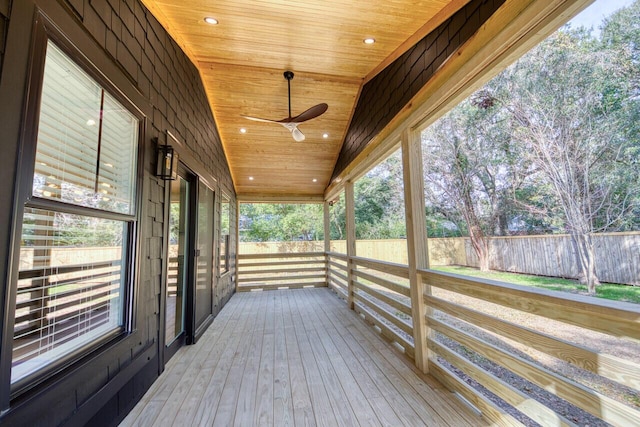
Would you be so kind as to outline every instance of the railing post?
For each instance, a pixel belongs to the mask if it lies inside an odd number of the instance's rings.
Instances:
[[[232,273],[235,280],[235,291],[237,292],[239,288],[239,282],[238,278],[239,272],[239,257],[240,241],[239,230],[240,208],[240,201],[236,199],[236,211],[235,244],[234,269],[233,273]],[[220,217],[220,213],[218,213],[218,218]],[[219,241],[217,246],[219,249]],[[229,248],[229,254],[231,251]],[[228,259],[227,262],[231,262]],[[231,266],[228,267],[231,268]]]
[[[328,252],[330,252],[330,244],[331,240],[330,233],[330,206],[329,201],[325,201],[323,206],[324,224],[324,258],[325,262],[326,282],[327,287],[331,286],[330,285],[329,270],[329,261]]]
[[[354,287],[353,283],[354,277],[353,271],[356,267],[353,258],[356,254],[355,212],[354,189],[354,185],[352,181],[346,181],[345,186],[346,234],[346,250],[348,259],[347,264],[347,276],[348,280],[347,287],[347,304],[350,309],[354,309]]]
[[[422,153],[420,135],[416,130],[405,129],[402,135],[402,154],[406,224],[408,259],[414,340],[415,350],[415,361],[417,368],[426,374],[429,370],[429,360],[427,344],[428,328],[425,318],[426,310],[423,296],[425,292],[430,293],[429,286],[423,287],[422,278],[417,269],[429,267],[426,226],[424,192]]]

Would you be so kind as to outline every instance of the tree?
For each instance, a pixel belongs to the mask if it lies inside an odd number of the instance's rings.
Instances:
[[[344,240],[346,237],[346,212],[345,197],[344,193],[341,193],[339,198],[331,204],[329,215],[330,217],[330,236],[331,240]]]
[[[587,284],[590,294],[599,283],[595,268],[595,254],[592,236],[594,232],[610,229],[623,220],[633,205],[631,201],[634,188],[629,186],[629,178],[638,173],[629,168],[625,158],[630,142],[624,131],[628,118],[628,104],[633,96],[625,68],[621,67],[615,51],[600,49],[596,41],[585,29],[559,31],[538,46],[505,71],[501,79],[503,83],[504,104],[511,114],[512,133],[515,141],[522,146],[521,153],[536,167],[536,172],[548,183],[563,214],[565,230],[570,234],[574,245],[581,281]]]
[[[519,156],[513,152],[505,123],[505,111],[494,105],[493,100],[481,91],[464,101],[422,133],[425,189],[427,209],[438,213],[468,232],[471,244],[478,258],[481,271],[488,271],[490,266],[488,236],[506,234],[508,219],[506,214],[509,209],[512,192],[523,180],[519,174],[527,168],[519,164]]]
[[[404,201],[402,167],[400,152],[399,150],[372,169],[364,176],[357,180],[354,186],[356,233],[356,239],[381,239],[404,238],[406,234],[406,226],[404,216]]]

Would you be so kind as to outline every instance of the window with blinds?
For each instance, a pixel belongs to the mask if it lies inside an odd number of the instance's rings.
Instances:
[[[33,182],[33,196],[58,200],[72,204],[126,214],[133,214],[133,199],[135,192],[135,173],[138,130],[138,119],[119,103],[78,66],[67,58],[57,46],[49,42],[46,59],[42,93],[35,170]]]
[[[54,368],[109,337],[122,331],[125,320],[125,305],[130,268],[128,262],[134,223],[139,119],[112,96],[50,40],[47,47],[40,104],[32,194],[24,209],[20,253],[20,267],[17,284],[11,378],[12,384],[25,382]]]

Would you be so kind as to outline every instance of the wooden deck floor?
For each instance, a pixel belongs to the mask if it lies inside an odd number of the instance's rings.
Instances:
[[[423,380],[402,357],[329,290],[320,288],[242,293],[234,295],[196,346],[183,347],[169,362],[165,371],[120,426],[232,426],[308,426],[373,426],[378,425],[401,426],[472,426],[485,425],[484,421],[431,378]]]

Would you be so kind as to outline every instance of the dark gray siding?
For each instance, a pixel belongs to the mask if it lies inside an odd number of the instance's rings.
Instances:
[[[0,68],[0,100],[0,142],[4,153],[0,160],[0,178],[2,185],[0,196],[0,273],[3,281],[0,290],[0,319],[7,294],[10,265],[10,245],[14,195],[13,188],[18,184],[19,172],[15,165],[19,160],[21,124],[28,85],[27,79],[33,22],[36,10],[40,9],[77,46],[131,99],[142,107],[147,118],[144,145],[144,170],[140,228],[141,236],[137,281],[136,330],[128,337],[88,358],[84,362],[12,403],[10,410],[0,418],[0,424],[37,426],[74,425],[113,425],[124,416],[144,393],[162,369],[159,340],[162,284],[165,182],[154,177],[155,160],[153,138],[163,139],[167,129],[186,145],[188,151],[217,182],[217,194],[222,190],[231,197],[231,270],[235,270],[235,192],[218,133],[197,69],[157,21],[138,0],[20,0],[13,3],[11,27],[7,32],[10,0],[0,0]],[[215,291],[217,311],[230,298],[235,286],[231,274],[220,280]],[[4,336],[5,347],[11,338]]]
[[[333,173],[332,179],[338,176],[357,156],[365,147],[401,110],[431,78],[443,62],[468,40],[493,13],[503,4],[505,0],[473,0],[465,6],[383,70],[363,87]]]

